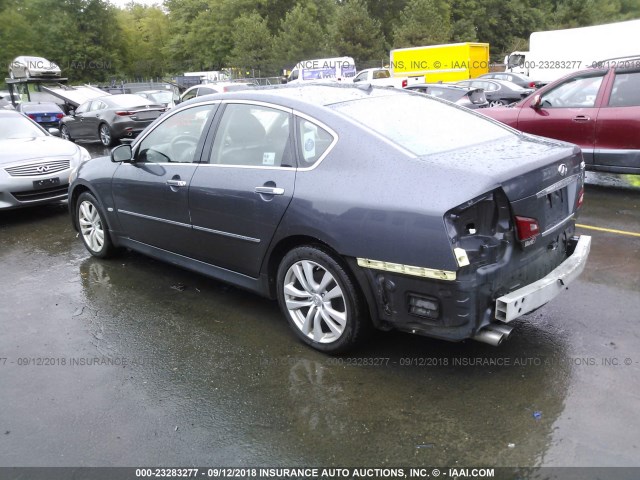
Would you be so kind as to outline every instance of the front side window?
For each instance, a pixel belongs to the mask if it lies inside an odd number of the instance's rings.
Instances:
[[[136,162],[165,163],[194,163],[198,144],[201,138],[205,126],[215,108],[215,105],[204,105],[187,109],[172,115],[154,129],[140,144],[136,156]]]
[[[196,97],[198,90],[199,89],[195,88],[194,89],[185,93],[182,99],[182,101],[186,101]]]
[[[597,95],[603,79],[603,74],[595,76],[575,77],[570,79],[541,96],[541,106],[544,108],[587,108],[594,107]]]
[[[362,72],[364,73],[358,74],[353,80],[355,84],[355,82],[359,82],[365,80],[367,76],[367,72]]]
[[[75,112],[78,114],[84,113],[89,110],[88,109],[91,102],[85,102],[78,107]]]
[[[263,167],[293,167],[290,145],[290,114],[285,111],[264,106],[245,104],[228,104],[221,119],[213,145],[210,160],[210,164],[225,165]]]
[[[616,73],[615,79],[613,85],[609,102],[609,107],[617,107],[640,106],[640,72],[630,72],[628,73]]]

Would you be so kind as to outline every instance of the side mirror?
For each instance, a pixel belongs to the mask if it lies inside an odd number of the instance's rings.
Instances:
[[[538,109],[541,108],[541,99],[540,95],[535,95],[531,104],[530,103],[530,107],[534,109]]]
[[[133,158],[132,150],[131,145],[123,144],[118,146],[111,150],[110,156],[112,162],[117,163],[128,163],[132,162]]]
[[[61,135],[61,133],[59,129],[57,128],[48,128],[48,132],[52,135],[58,137],[62,136]]]

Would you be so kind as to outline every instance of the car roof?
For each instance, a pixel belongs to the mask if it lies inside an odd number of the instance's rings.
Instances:
[[[252,89],[242,90],[217,94],[206,95],[189,100],[180,105],[186,105],[214,99],[225,99],[229,100],[238,99],[269,102],[279,104],[293,108],[302,107],[306,105],[324,106],[351,101],[375,97],[381,97],[407,94],[400,89],[393,89],[386,87],[378,87],[364,84],[314,83],[312,84],[302,84],[259,87]]]

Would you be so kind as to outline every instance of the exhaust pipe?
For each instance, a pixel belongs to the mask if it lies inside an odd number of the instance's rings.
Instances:
[[[495,346],[499,346],[502,342],[505,336],[505,334],[485,327],[474,335],[473,338],[474,340],[489,344]]]
[[[473,338],[475,340],[497,346],[509,338],[514,328],[507,325],[495,323],[487,326],[480,330]]]
[[[491,330],[495,331],[504,335],[503,340],[507,340],[509,338],[511,334],[514,329],[514,327],[499,323],[495,323],[485,327]]]

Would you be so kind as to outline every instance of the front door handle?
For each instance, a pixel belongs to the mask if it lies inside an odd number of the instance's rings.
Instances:
[[[166,184],[173,187],[183,187],[187,186],[187,182],[185,181],[179,180],[175,180],[171,179],[173,180],[168,180],[167,179]]]
[[[268,187],[263,186],[259,187],[255,187],[254,191],[259,194],[274,195],[282,195],[286,192],[283,188],[275,187]]]
[[[588,116],[583,115],[579,115],[575,117],[574,116],[573,121],[578,122],[586,122],[590,120],[590,117]]]

